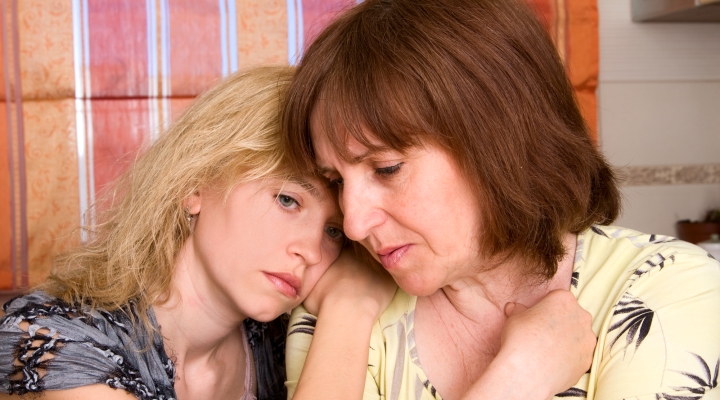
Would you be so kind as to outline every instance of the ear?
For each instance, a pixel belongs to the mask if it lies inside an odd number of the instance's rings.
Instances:
[[[201,209],[201,202],[202,198],[201,194],[199,190],[197,190],[191,195],[183,201],[182,206],[183,210],[188,211],[191,215],[195,215],[199,213]]]

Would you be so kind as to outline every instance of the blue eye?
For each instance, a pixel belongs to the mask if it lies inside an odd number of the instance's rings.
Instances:
[[[289,208],[294,208],[298,206],[298,202],[293,198],[292,197],[287,195],[280,194],[276,196],[276,198],[278,202],[282,207]]]
[[[398,164],[386,167],[376,169],[376,173],[379,175],[388,176],[392,175],[398,172],[404,163],[400,162]]]
[[[340,239],[344,236],[343,231],[339,229],[331,226],[327,226],[326,228],[325,226],[325,231],[331,238],[336,239]]]

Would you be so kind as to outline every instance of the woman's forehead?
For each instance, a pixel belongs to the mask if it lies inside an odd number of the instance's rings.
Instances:
[[[310,120],[310,137],[315,151],[316,161],[318,149],[330,145],[325,149],[331,151],[341,158],[342,160],[351,164],[356,164],[370,157],[392,152],[402,152],[402,150],[393,147],[384,141],[375,133],[365,126],[361,126],[352,130],[347,128],[346,125],[337,119],[331,122],[324,119],[315,118]]]

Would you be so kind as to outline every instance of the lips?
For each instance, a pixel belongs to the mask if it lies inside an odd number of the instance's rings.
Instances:
[[[387,248],[382,249],[377,253],[384,268],[388,270],[396,269],[400,266],[400,262],[403,257],[407,252],[410,249],[411,245],[403,245],[403,246]]]
[[[302,283],[300,279],[291,274],[283,273],[275,273],[263,272],[269,281],[274,284],[278,291],[290,298],[297,298],[301,288]]]

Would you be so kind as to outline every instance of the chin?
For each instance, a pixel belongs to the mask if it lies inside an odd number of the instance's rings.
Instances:
[[[250,315],[249,318],[259,322],[269,322],[274,320],[279,316],[283,313],[281,312],[275,313],[263,312],[262,312],[255,315]]]
[[[401,278],[395,278],[394,276],[395,281],[402,290],[409,294],[413,296],[419,297],[423,297],[431,295],[436,292],[441,288],[436,285],[434,285],[430,282],[424,281],[426,280],[411,277]]]
[[[249,312],[247,316],[252,319],[259,322],[269,322],[274,320],[291,309],[284,305],[278,305],[274,308],[266,307],[262,309],[252,310],[252,312]]]

